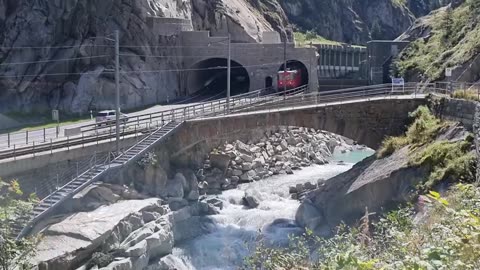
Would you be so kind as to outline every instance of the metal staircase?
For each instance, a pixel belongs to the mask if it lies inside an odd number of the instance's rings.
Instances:
[[[13,235],[18,239],[27,235],[36,223],[63,203],[67,199],[73,196],[96,181],[107,172],[123,166],[133,161],[138,159],[158,142],[172,134],[179,128],[182,123],[172,121],[157,129],[133,146],[115,158],[110,152],[105,160],[94,160],[89,168],[62,187],[61,187],[38,203],[34,208],[30,216],[19,220],[12,225],[11,230]],[[25,227],[21,224],[27,224]]]

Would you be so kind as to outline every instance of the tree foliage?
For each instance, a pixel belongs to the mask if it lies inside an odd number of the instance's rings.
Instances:
[[[21,269],[29,269],[29,259],[34,253],[34,240],[28,239],[17,240],[12,230],[12,225],[20,220],[24,220],[25,217],[28,217],[31,212],[32,206],[36,199],[35,196],[25,197],[17,181],[5,182],[0,179],[0,266],[1,270]]]

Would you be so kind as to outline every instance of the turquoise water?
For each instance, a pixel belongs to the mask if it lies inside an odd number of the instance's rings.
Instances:
[[[363,150],[356,150],[351,152],[343,153],[338,152],[334,153],[333,158],[334,161],[342,161],[346,163],[348,163],[355,164],[372,155],[375,154],[375,151],[371,149],[367,149]]]

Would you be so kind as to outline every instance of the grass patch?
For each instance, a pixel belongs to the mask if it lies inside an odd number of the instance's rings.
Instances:
[[[307,47],[311,44],[309,43],[316,44],[337,45],[341,46],[346,44],[344,43],[343,43],[327,39],[319,35],[313,31],[308,31],[306,32],[294,32],[294,35],[296,43],[299,47]],[[364,48],[364,46],[354,45],[350,45],[353,47],[359,47]]]
[[[452,95],[453,98],[469,100],[478,101],[480,101],[479,92],[478,90],[469,89],[467,90],[456,90]]]
[[[312,31],[308,31],[304,33],[302,32],[294,32],[294,35],[296,43],[300,46],[307,46],[311,43],[316,44],[340,45],[343,44],[337,41],[329,40],[319,35]]]
[[[7,114],[7,116],[21,123],[26,123],[19,127],[6,130],[0,130],[3,132],[10,132],[29,131],[41,129],[46,128],[52,128],[57,126],[57,122],[50,119],[46,116],[33,116],[30,114],[19,114]],[[60,121],[59,125],[61,126],[79,123],[85,122],[90,120],[90,117],[84,116],[64,116],[64,119]],[[36,118],[36,120],[32,120],[32,118]]]
[[[457,181],[470,182],[475,180],[475,163],[476,159],[474,154],[470,152],[471,147],[473,143],[473,136],[469,136],[467,140],[453,143],[454,142],[444,141],[436,142],[427,146],[425,149],[411,157],[409,162],[411,166],[427,166],[430,170],[430,174],[428,180],[418,189],[425,191],[431,189],[442,180],[451,181]]]
[[[414,148],[430,142],[434,140],[438,133],[446,124],[437,119],[426,106],[421,106],[408,116],[414,119],[414,121],[409,127],[405,135],[398,137],[389,137],[385,139],[377,152],[377,157],[382,158],[387,156],[399,149],[407,145],[412,145]]]

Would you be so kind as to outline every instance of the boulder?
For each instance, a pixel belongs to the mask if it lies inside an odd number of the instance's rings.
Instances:
[[[142,214],[144,211],[151,212],[157,211],[163,213],[164,209],[161,205],[161,201],[157,199],[148,199],[144,200],[139,200],[121,201],[108,206],[102,206],[90,212],[83,212],[72,214],[66,217],[59,222],[48,226],[42,231],[42,237],[37,246],[36,256],[30,261],[37,266],[41,261],[51,270],[75,269],[83,262],[90,258],[94,251],[101,249],[107,252],[116,249],[120,246],[125,246],[127,249],[141,241],[150,233],[147,227],[141,234],[139,229],[145,225]],[[131,265],[130,260],[129,262],[116,263],[112,267],[121,267]],[[33,232],[38,232],[41,228],[33,228]],[[125,245],[121,244],[125,241],[132,244]],[[133,232],[137,232],[134,235],[130,236]],[[108,268],[111,269],[123,269],[121,268]],[[51,247],[55,247],[54,251]]]
[[[226,171],[230,162],[231,158],[229,155],[221,154],[210,154],[210,159],[211,165],[212,167],[217,168],[223,171]]]
[[[164,256],[171,253],[174,245],[174,238],[172,229],[170,225],[168,226],[163,226],[163,228],[145,239],[147,246],[148,253],[150,258],[155,258],[159,257]]]
[[[240,170],[233,170],[232,174],[234,175],[232,176],[240,176],[244,173]]]
[[[147,242],[144,240],[135,245],[135,246],[129,248],[125,251],[123,255],[126,257],[139,257],[147,253]]]
[[[246,162],[250,162],[250,163],[254,161],[252,160],[254,160],[252,156],[245,154],[241,154],[240,156],[241,160],[245,161]]]
[[[367,207],[370,212],[383,212],[385,207],[408,201],[412,195],[411,191],[419,184],[428,178],[429,168],[419,166],[413,167],[408,164],[412,154],[408,146],[394,152],[391,156],[376,160],[375,156],[366,159],[355,165],[351,170],[325,181],[315,190],[309,193],[297,212],[296,219],[300,226],[305,226],[315,231],[319,234],[325,235],[342,222],[352,224],[363,216]]]
[[[145,270],[189,270],[190,268],[186,266],[184,262],[179,258],[171,254],[164,257],[160,258],[157,262],[153,263],[146,268]]]
[[[114,261],[115,262],[110,263],[107,267],[102,268],[99,270],[134,270],[133,268],[133,264],[130,258],[119,258]]]
[[[249,207],[250,208],[254,208],[258,207],[261,201],[261,194],[257,191],[253,189],[249,189],[245,191],[245,194],[243,199],[245,206]]]
[[[254,169],[265,166],[266,162],[263,156],[261,156],[257,158],[253,161],[253,167]]]
[[[253,169],[253,164],[249,162],[247,162],[242,165],[242,170],[245,171],[249,171]]]
[[[270,157],[275,155],[275,151],[272,145],[270,144],[269,143],[266,147],[267,153]]]
[[[261,150],[261,148],[257,146],[253,146],[255,147],[250,148],[250,152],[255,153],[259,153]]]
[[[250,147],[246,144],[238,140],[236,142],[236,149],[240,151],[243,154],[249,155],[251,154]]]
[[[173,197],[168,199],[169,206],[172,211],[176,211],[179,210],[188,205],[188,201],[182,198]]]
[[[135,258],[130,258],[132,262],[132,268],[133,270],[138,269],[144,269],[148,266],[149,260],[149,256],[146,254],[144,254],[139,257]]]
[[[288,150],[288,144],[286,140],[282,140],[280,143],[280,145],[283,151],[284,150]]]
[[[190,191],[186,198],[187,200],[192,201],[196,201],[198,200],[200,196],[198,188],[195,190]]]
[[[226,153],[227,152],[234,150],[234,146],[231,144],[226,144],[224,150],[225,148]]]
[[[239,182],[240,181],[240,177],[238,176],[233,176],[229,179],[231,179],[231,183],[235,183],[235,184]]]
[[[183,198],[184,196],[184,187],[186,184],[181,181],[177,181],[174,179],[168,181],[165,189],[162,193],[162,196],[169,198],[171,197],[176,198]]]
[[[241,180],[245,182],[250,182],[254,180],[254,176],[255,177],[257,176],[255,171],[253,170],[251,170],[245,173],[241,176],[240,175],[240,180]]]
[[[178,182],[180,182],[184,191],[190,189],[190,185],[187,180],[185,176],[181,172],[177,172],[174,177],[173,181]]]
[[[121,197],[117,194],[107,185],[99,183],[88,187],[83,190],[77,194],[73,196],[73,198],[66,202],[62,207],[62,212],[79,212],[90,211],[101,206],[117,202]]]
[[[268,152],[262,151],[262,155],[264,159],[264,160],[268,160],[269,159],[269,155],[266,153]]]

